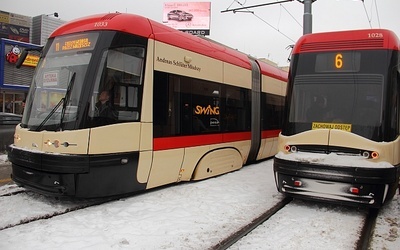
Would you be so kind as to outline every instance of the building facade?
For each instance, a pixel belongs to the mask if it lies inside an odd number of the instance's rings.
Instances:
[[[34,17],[25,16],[0,10],[0,75],[0,112],[7,112],[19,114],[22,113],[22,101],[25,99],[30,87],[35,69],[40,56],[39,50],[46,42],[51,33],[65,22],[59,19],[46,15],[42,15]],[[29,49],[33,50],[24,62],[21,68],[17,69],[15,65],[20,55],[24,49]]]

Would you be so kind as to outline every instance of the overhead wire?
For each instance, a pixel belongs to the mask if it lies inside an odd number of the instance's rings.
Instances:
[[[293,19],[301,28],[303,28],[302,24],[298,21],[296,19],[281,3],[280,5]]]
[[[365,1],[363,0],[362,0],[365,13],[370,27],[372,30],[372,24],[373,10],[375,5],[375,10],[377,18],[378,25],[379,29],[381,27],[379,14],[377,5],[377,1],[376,0],[372,0],[371,3],[370,10],[371,16],[369,16],[365,5]]]
[[[236,2],[238,1],[234,0],[233,0],[231,4],[227,7],[227,10],[230,9],[231,6]],[[243,4],[245,4],[247,1],[248,0],[245,0]]]
[[[371,19],[373,18],[370,19],[367,11],[366,8],[364,0],[362,0],[363,5],[366,16],[370,27],[372,30]]]
[[[262,18],[256,14],[255,15],[254,11],[251,11],[247,8],[245,8],[244,4],[241,3],[237,0],[233,0],[237,3],[244,8],[250,13],[252,14],[257,18],[266,24],[279,33],[284,36],[288,39],[293,42],[295,42],[295,40],[294,40],[282,32],[277,28],[272,25]]]
[[[375,4],[376,13],[377,15],[378,25],[379,29],[381,27],[380,22],[380,20],[378,10],[377,4],[376,0],[374,0]]]

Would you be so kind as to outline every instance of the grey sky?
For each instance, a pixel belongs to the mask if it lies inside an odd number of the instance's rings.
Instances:
[[[285,48],[293,43],[303,34],[302,24],[303,20],[304,5],[296,0],[291,2],[250,9],[255,13],[220,13],[229,7],[234,8],[241,7],[238,3],[232,0],[211,0],[211,25],[210,38],[258,58],[264,57],[276,62],[281,66],[288,65],[287,59],[290,51]],[[361,0],[317,0],[312,4],[313,24],[312,33],[328,31],[354,29],[383,28],[393,30],[400,38],[400,0],[364,0],[364,4]],[[43,14],[59,13],[59,18],[67,21],[93,14],[119,11],[137,14],[162,22],[163,2],[188,2],[181,0],[98,0],[94,1],[84,0],[53,1],[45,0],[1,0],[0,10],[31,16],[35,16]],[[239,0],[244,6],[248,6],[277,1],[278,0]],[[191,2],[200,2],[204,0],[195,0]]]

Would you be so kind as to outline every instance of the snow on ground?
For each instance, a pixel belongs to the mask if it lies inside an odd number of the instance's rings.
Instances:
[[[400,249],[400,194],[396,194],[392,201],[382,208],[376,222],[375,229],[373,235],[373,241],[371,245],[370,249],[382,249],[395,250]]]
[[[203,181],[173,185],[112,202],[64,214],[50,219],[33,222],[0,231],[0,249],[207,249],[235,231],[238,227],[246,224],[284,197],[276,191],[272,168],[272,160],[244,167],[239,171]],[[230,249],[352,249],[363,216],[362,211],[353,208],[298,201],[287,206],[276,215],[236,244]],[[374,235],[373,249],[400,249],[400,200],[397,194],[395,199],[382,210],[377,222],[378,227]],[[34,195],[11,204],[5,202],[0,198],[0,221],[11,221],[18,216],[12,213],[19,211],[27,214],[59,205],[54,199]],[[19,206],[27,206],[27,209],[19,209]],[[34,201],[26,201],[26,199],[37,199]]]
[[[0,165],[4,164],[8,162],[8,159],[6,154],[0,154]]]
[[[274,216],[244,238],[240,240],[234,249],[310,249],[353,249],[355,241],[359,238],[358,233],[361,229],[365,213],[352,208],[346,208],[335,206],[322,206],[319,204],[305,203],[297,200],[287,205]],[[342,237],[344,233],[348,233],[346,237]],[[253,246],[261,246],[257,248]]]

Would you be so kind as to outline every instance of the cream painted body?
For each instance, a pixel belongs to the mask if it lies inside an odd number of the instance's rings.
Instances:
[[[151,169],[147,188],[151,188],[174,182],[195,180],[199,180],[215,176],[240,169],[246,160],[250,147],[250,141],[240,141],[242,142],[227,143],[203,146],[167,150],[159,151],[155,151],[153,155],[153,163]]]
[[[257,158],[257,160],[267,159],[266,158],[274,156],[278,151],[278,138],[269,138],[265,139],[262,139],[261,142],[260,148]]]
[[[49,131],[33,132],[23,128],[18,125],[16,128],[14,143],[16,147],[22,148],[34,151],[40,151],[44,153],[69,154],[99,154],[114,153],[151,150],[152,129],[151,124],[141,123],[123,123],[89,129],[69,131],[61,131],[55,132]],[[143,138],[145,134],[148,138]]]
[[[238,67],[234,65],[211,58],[189,51],[171,46],[160,42],[156,42],[155,47],[154,70],[172,73],[174,74],[222,83],[228,83],[231,85],[244,88],[251,89],[251,70]],[[186,67],[178,66],[173,62],[180,63],[191,64],[191,65],[200,69],[199,71]],[[190,63],[186,63],[185,60],[190,60]],[[159,60],[157,59],[165,59],[165,61]]]
[[[90,129],[81,130],[77,131],[68,131],[58,132],[46,131],[36,132],[28,131],[28,129],[22,128],[17,124],[14,136],[14,145],[17,147],[26,149],[32,151],[40,151],[46,153],[69,154],[87,154],[88,150],[88,146],[90,133]],[[64,146],[66,142],[70,145],[68,147]]]
[[[355,134],[341,130],[329,129],[318,129],[306,131],[292,136],[285,136],[281,134],[279,136],[278,150],[282,152],[287,153],[284,149],[285,145],[326,145],[359,149],[378,152],[379,154],[379,158],[375,160],[370,159],[370,161],[381,162],[385,161],[393,165],[398,165],[400,161],[398,153],[400,149],[400,138],[398,138],[393,142],[375,142]]]
[[[270,93],[276,95],[280,96],[284,96],[286,95],[287,83],[277,79],[267,76],[263,75],[262,78],[262,92]]]
[[[215,151],[211,151],[206,154],[200,161],[195,171],[193,176],[193,180],[199,180],[215,176],[236,170],[240,169],[243,165],[242,158],[240,154],[236,149],[232,148],[222,148],[224,149],[219,149]]]

